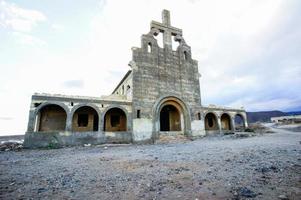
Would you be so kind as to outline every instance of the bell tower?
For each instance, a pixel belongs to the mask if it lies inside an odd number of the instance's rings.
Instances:
[[[153,133],[159,130],[156,124],[158,120],[155,111],[159,101],[165,98],[175,98],[182,102],[187,113],[181,113],[187,115],[188,120],[184,120],[186,124],[182,124],[182,131],[187,135],[192,134],[191,121],[195,120],[199,120],[201,105],[200,87],[199,82],[198,64],[196,60],[192,59],[191,52],[191,47],[187,45],[184,39],[182,30],[171,25],[170,14],[169,10],[162,10],[162,22],[152,21],[150,24],[150,32],[141,36],[141,48],[132,47],[132,60],[129,65],[132,67],[133,79],[133,129],[135,129],[135,125],[137,121],[142,120],[151,122]],[[163,48],[158,47],[157,38],[158,34],[163,34]],[[172,37],[179,44],[175,52],[172,48]],[[134,114],[139,111],[139,118]]]

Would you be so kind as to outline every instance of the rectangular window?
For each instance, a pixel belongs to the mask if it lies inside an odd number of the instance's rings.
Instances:
[[[137,110],[137,118],[140,118],[140,110]]]
[[[198,113],[198,120],[201,120],[201,113]]]
[[[78,127],[87,127],[88,125],[88,116],[89,118],[88,114],[78,114]]]

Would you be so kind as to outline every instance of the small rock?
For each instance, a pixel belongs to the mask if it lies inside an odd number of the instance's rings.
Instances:
[[[256,197],[257,196],[256,193],[255,193],[249,189],[245,187],[241,188],[238,190],[238,195],[243,197],[252,198]]]
[[[90,144],[84,144],[84,147],[90,147],[92,145]]]
[[[44,188],[39,188],[38,191],[38,193],[41,193],[46,191],[46,189]]]
[[[289,200],[287,196],[285,195],[279,195],[278,198],[282,200]]]

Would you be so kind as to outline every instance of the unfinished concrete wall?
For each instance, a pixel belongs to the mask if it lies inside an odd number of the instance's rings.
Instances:
[[[47,105],[40,110],[38,115],[39,119],[39,122],[37,130],[40,131],[64,131],[66,126],[66,123],[67,115],[64,109],[57,105]]]
[[[106,112],[104,119],[104,131],[114,132],[117,131],[126,131],[127,127],[127,119],[126,115],[123,110],[122,110],[119,108],[112,108]]]
[[[72,125],[72,131],[79,132],[87,132],[98,131],[99,121],[99,117],[97,113],[93,108],[86,106],[78,108],[73,116]]]
[[[132,72],[131,70],[126,73],[126,74],[114,90],[112,94],[117,95],[121,95],[126,96],[126,99],[131,100],[132,100]]]

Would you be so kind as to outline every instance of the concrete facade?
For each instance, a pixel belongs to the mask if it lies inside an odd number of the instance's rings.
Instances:
[[[120,143],[141,142],[153,142],[159,139],[163,135],[184,135],[190,138],[202,137],[207,134],[229,132],[235,132],[235,117],[240,117],[244,127],[248,126],[245,110],[212,106],[202,106],[201,101],[198,66],[198,62],[192,58],[191,47],[184,41],[182,30],[171,26],[169,10],[162,10],[162,23],[153,20],[150,25],[150,32],[141,36],[141,47],[132,47],[132,60],[128,63],[131,68],[117,86],[111,95],[99,97],[88,97],[42,94],[33,94],[31,103],[28,126],[25,139],[25,147],[46,147],[50,145],[76,145],[88,143],[97,144],[112,142]],[[163,48],[159,47],[156,38],[159,34],[163,34]],[[172,39],[179,43],[175,52],[172,48]]]

